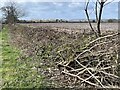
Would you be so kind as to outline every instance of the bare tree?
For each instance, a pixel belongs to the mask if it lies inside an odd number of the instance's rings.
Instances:
[[[96,30],[94,30],[93,26],[92,26],[88,12],[88,7],[90,0],[88,0],[86,4],[85,11],[88,21],[89,24],[93,33],[97,36],[95,37],[98,37],[98,32],[97,34]]]
[[[115,1],[113,0],[112,1],[107,3],[108,0],[96,0],[95,5],[95,13],[97,26],[97,30],[94,30],[93,26],[92,25],[90,20],[90,16],[88,12],[88,8],[90,1],[91,0],[87,0],[86,4],[85,11],[88,21],[88,22],[90,26],[92,31],[95,33],[96,37],[100,37],[101,35],[101,31],[100,27],[102,14],[104,6],[112,2],[113,1]]]
[[[9,2],[5,4],[6,5],[2,7],[1,10],[3,13],[3,18],[5,19],[6,23],[11,24],[15,24],[18,20],[19,18],[25,15],[25,13],[18,7],[16,2]]]

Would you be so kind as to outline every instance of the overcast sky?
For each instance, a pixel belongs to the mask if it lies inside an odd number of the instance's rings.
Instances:
[[[21,8],[26,12],[26,16],[20,19],[32,20],[47,19],[70,19],[68,20],[73,19],[86,19],[85,12],[84,13],[85,2],[82,2],[84,0],[80,0],[81,2],[75,2],[75,0],[74,1],[74,3],[73,0],[69,0],[69,1],[73,1],[72,2],[68,2],[68,0],[64,1],[63,3],[62,0],[58,0],[62,2],[60,2],[53,0],[50,2],[47,1],[49,0],[44,0],[44,2],[41,1],[43,0],[31,0],[31,2],[27,0],[20,0],[18,1],[16,0]],[[102,19],[110,19],[110,18],[114,19],[118,19],[118,2],[113,2],[109,4],[104,7],[104,9]],[[89,12],[92,19],[96,18],[95,17],[95,12],[93,11],[94,3],[95,2],[91,2],[89,6]],[[0,3],[0,7],[2,7],[4,5],[5,1],[9,1],[7,0],[1,0]],[[1,18],[2,14],[0,11],[0,16]]]

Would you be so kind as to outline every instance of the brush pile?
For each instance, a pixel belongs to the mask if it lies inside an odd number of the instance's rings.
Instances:
[[[105,88],[115,88],[120,86],[120,78],[118,74],[118,66],[120,65],[118,61],[118,51],[119,45],[118,34],[111,34],[113,35],[109,35],[101,37],[100,37],[94,40],[87,45],[82,52],[77,55],[73,60],[66,62],[58,63],[58,67],[60,68],[61,72],[65,77],[66,75],[70,77],[73,83],[78,83],[83,87],[90,87]],[[69,80],[68,81],[69,83]]]

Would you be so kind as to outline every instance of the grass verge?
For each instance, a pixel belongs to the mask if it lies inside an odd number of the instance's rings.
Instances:
[[[36,70],[32,69],[32,67],[27,63],[29,59],[25,59],[24,57],[24,59],[20,58],[21,55],[20,50],[16,49],[15,47],[10,44],[10,37],[9,32],[7,27],[5,27],[0,33],[0,42],[3,42],[1,43],[2,49],[2,53],[0,57],[2,57],[1,60],[2,64],[0,68],[0,72],[2,73],[2,88],[26,88],[41,87],[42,85],[42,77],[39,75],[38,75]]]

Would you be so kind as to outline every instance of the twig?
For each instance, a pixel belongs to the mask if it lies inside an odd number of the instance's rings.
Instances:
[[[113,74],[107,73],[103,71],[98,71],[101,72],[106,75],[115,77],[116,78],[120,78],[120,77],[117,76]]]
[[[96,44],[89,49],[85,50],[76,57],[75,60],[77,59],[82,55],[87,52],[91,52],[92,54],[93,55],[94,55],[91,51],[92,49],[100,45],[107,44],[107,43],[111,43],[113,41],[108,41],[110,42],[105,42],[98,44]]]
[[[84,81],[84,79],[76,75],[66,72],[62,71],[62,73],[69,75],[73,77],[76,77],[81,80],[93,86],[100,87],[102,87],[98,85],[90,82],[88,81]]]
[[[77,60],[76,60],[78,64],[84,68],[91,74],[94,79],[96,79],[97,83],[98,81],[102,87],[104,87],[100,81],[91,73],[88,69]]]
[[[88,47],[92,44],[99,40],[106,38],[112,37],[118,35],[118,33],[116,33],[112,35],[108,35],[101,37],[98,38],[89,43],[87,46]]]
[[[89,79],[93,77],[91,76],[85,79],[85,80],[80,83],[83,83],[85,81],[89,80]],[[94,75],[97,74],[97,73],[98,72],[94,73]]]

